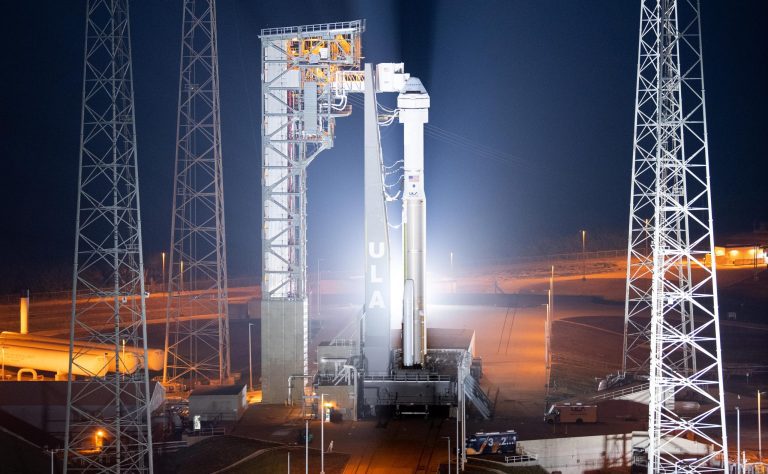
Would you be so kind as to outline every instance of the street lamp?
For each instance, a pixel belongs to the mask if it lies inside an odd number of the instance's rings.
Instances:
[[[582,281],[586,280],[586,259],[585,252],[586,234],[586,230],[581,230],[582,242],[582,254],[583,272]]]
[[[253,385],[252,356],[252,345],[251,328],[255,323],[248,323],[248,345],[249,367],[249,390],[252,391],[254,390]]]
[[[757,392],[757,409],[758,431],[758,450],[759,460],[761,464],[763,462],[762,453],[762,442],[761,419],[761,397],[762,393],[759,389]]]
[[[316,288],[317,296],[316,301],[317,299],[317,314],[319,318],[321,312],[320,308],[321,304],[321,292],[320,288],[321,280],[321,276],[320,263],[322,259],[318,258],[317,261],[317,271]]]
[[[740,474],[742,471],[741,456],[740,433],[740,408],[736,405],[737,421],[737,465],[736,474]]]
[[[96,448],[100,451],[102,449],[105,435],[105,433],[103,430],[99,429],[95,434],[95,444]]]
[[[309,473],[308,465],[309,465],[308,457],[309,451],[308,452],[309,438],[309,420],[305,418],[305,474]]]
[[[448,436],[441,437],[447,440],[447,450],[448,458],[447,462],[448,468],[448,474],[452,473],[451,472],[451,459],[450,452],[451,454],[450,443],[450,437]]]
[[[162,270],[161,268],[162,275],[162,282],[161,286],[164,290],[166,289],[165,272],[165,266],[166,254],[165,252],[161,252],[162,264]]]
[[[324,434],[325,412],[326,407],[325,405],[324,398],[326,394],[321,393],[321,404],[320,402],[321,409],[321,469],[320,474],[325,474],[324,467],[324,454],[325,450],[324,439]]]

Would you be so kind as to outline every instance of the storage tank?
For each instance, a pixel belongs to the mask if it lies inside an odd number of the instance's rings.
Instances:
[[[47,344],[44,348],[54,350],[58,349],[63,350],[68,354],[69,348],[69,340],[29,334],[22,334],[4,331],[0,335],[0,341],[8,341],[18,346],[20,345],[25,346],[35,344]],[[164,361],[163,351],[158,349],[147,349],[147,355],[148,369],[157,371],[162,370]],[[86,349],[101,353],[105,351],[109,352],[113,352],[115,348],[109,344],[89,343],[76,343],[76,350],[81,350]],[[130,357],[141,360],[143,350],[127,346],[124,348],[126,355],[126,360]]]
[[[27,347],[4,344],[3,357],[5,365],[20,368],[32,368],[38,370],[53,372],[60,374],[65,374],[69,372],[69,351],[53,350],[34,347]],[[72,374],[82,376],[103,376],[114,371],[114,356],[107,353],[100,354],[88,352],[77,358],[77,364],[73,364]],[[138,360],[133,356],[124,360],[127,372],[134,372],[138,366]]]

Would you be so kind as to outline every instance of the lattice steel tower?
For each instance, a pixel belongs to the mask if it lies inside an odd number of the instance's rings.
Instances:
[[[184,0],[183,16],[173,208],[169,265],[166,340],[167,361],[163,376],[164,384],[180,384],[192,387],[200,383],[225,383],[229,377],[230,363],[226,258],[220,120],[219,83],[215,0]]]
[[[344,82],[338,75],[360,68],[361,49],[360,42],[365,22],[359,21],[267,29],[261,31],[262,73],[262,297],[262,378],[263,400],[267,403],[284,403],[288,394],[288,376],[307,374],[308,350],[306,179],[307,166],[324,150],[333,147],[335,119],[352,113],[345,97],[335,86]],[[296,397],[302,395],[302,390],[295,390]]]
[[[64,467],[64,471],[133,472],[152,472],[152,444],[150,416],[150,396],[147,363],[145,301],[136,147],[128,4],[128,0],[89,0],[87,4],[79,179],[73,282],[70,358],[68,382]]]
[[[715,262],[707,259],[714,254],[699,9],[697,0],[641,0],[637,85],[625,323],[624,366],[626,371],[650,374],[649,472],[692,472],[723,471],[714,460],[727,455]],[[693,461],[685,461],[673,453],[675,440],[691,435],[714,446],[712,452]],[[703,401],[701,413],[684,417],[675,412],[675,399]]]

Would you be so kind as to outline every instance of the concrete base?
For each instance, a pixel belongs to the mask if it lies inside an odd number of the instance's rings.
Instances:
[[[549,472],[558,471],[564,474],[577,474],[585,472],[597,472],[603,469],[625,469],[631,467],[633,448],[639,448],[648,449],[648,432],[633,432],[631,433],[522,441],[518,443],[518,452],[530,455],[537,455],[539,465]],[[671,453],[681,456],[705,456],[711,452],[712,446],[707,444],[681,439],[670,440],[666,448]]]
[[[261,379],[263,394],[263,403],[274,404],[284,404],[288,399],[288,376],[307,374],[308,364],[308,300],[289,301],[277,300],[264,300],[261,305]],[[300,402],[303,394],[304,379],[294,379],[292,395],[294,402]]]

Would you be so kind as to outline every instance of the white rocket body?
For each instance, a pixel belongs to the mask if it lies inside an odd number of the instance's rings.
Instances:
[[[423,366],[427,350],[426,329],[426,200],[424,189],[424,124],[428,122],[429,96],[418,78],[409,78],[398,97],[399,121],[404,125],[404,140],[403,223],[404,297],[403,310],[403,366]]]

